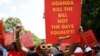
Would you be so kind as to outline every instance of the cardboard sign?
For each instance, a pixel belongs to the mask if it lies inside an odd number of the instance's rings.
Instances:
[[[32,36],[31,32],[28,32],[20,36],[20,40],[22,45],[25,47],[29,48],[34,46],[33,39],[32,41]]]
[[[2,44],[3,46],[4,42],[3,31],[3,23],[4,22],[0,21],[0,44]]]
[[[13,33],[4,33],[4,45],[6,46],[11,45],[14,41]]]
[[[88,46],[92,47],[97,44],[97,41],[95,36],[92,30],[90,30],[86,31],[86,32],[82,34],[82,39],[86,45],[90,45]]]
[[[71,35],[71,38],[68,38],[68,39],[61,42],[79,42],[80,39],[79,38],[77,33],[80,25],[81,17],[81,0],[45,0],[45,18],[46,24],[45,22],[46,26],[46,42],[49,43],[56,43],[59,41],[57,39],[60,37],[64,37],[68,35]]]

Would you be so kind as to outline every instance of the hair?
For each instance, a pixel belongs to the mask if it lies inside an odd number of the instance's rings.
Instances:
[[[10,45],[13,45],[14,50],[17,51],[18,51],[17,44],[16,46],[16,42],[14,42]]]

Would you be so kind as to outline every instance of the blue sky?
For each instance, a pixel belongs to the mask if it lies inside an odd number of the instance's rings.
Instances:
[[[25,28],[26,29],[31,31],[39,37],[39,38],[44,39],[45,37],[45,20],[43,19],[44,7],[44,0],[0,0],[0,18],[16,17],[20,18],[20,20],[21,20],[23,25]]]

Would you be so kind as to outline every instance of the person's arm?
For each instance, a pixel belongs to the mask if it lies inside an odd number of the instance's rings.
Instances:
[[[68,35],[64,37],[58,37],[58,43],[59,45],[62,40],[68,39],[72,36]]]
[[[18,50],[21,51],[22,51],[21,46],[19,33],[19,32],[22,30],[16,32],[16,45]]]
[[[22,51],[26,52],[27,54],[29,51],[27,48],[23,47],[21,47]]]
[[[16,42],[16,46],[18,50],[18,51],[22,51],[24,52],[24,56],[27,56],[27,53],[24,51],[23,50],[21,44],[20,39],[20,35],[19,34],[22,29],[22,26],[21,25],[17,25],[15,29],[15,33],[16,37],[15,36]]]

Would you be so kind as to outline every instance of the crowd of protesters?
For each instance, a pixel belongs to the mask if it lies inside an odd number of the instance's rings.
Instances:
[[[82,46],[81,43],[69,43],[71,44],[67,43],[60,43],[60,41],[69,37],[71,37],[69,35],[64,38],[65,37],[61,38],[58,38],[58,43],[56,44],[46,44],[45,40],[40,44],[42,45],[31,47],[32,48],[27,48],[22,45],[21,45],[19,36],[19,32],[20,32],[22,27],[21,27],[20,23],[19,25],[16,25],[16,41],[11,44],[11,45],[4,47],[1,43],[0,46],[0,56],[100,56],[100,45],[98,44],[93,47],[91,47],[87,45]],[[81,26],[79,31],[80,33],[81,35],[83,31],[82,27]]]

